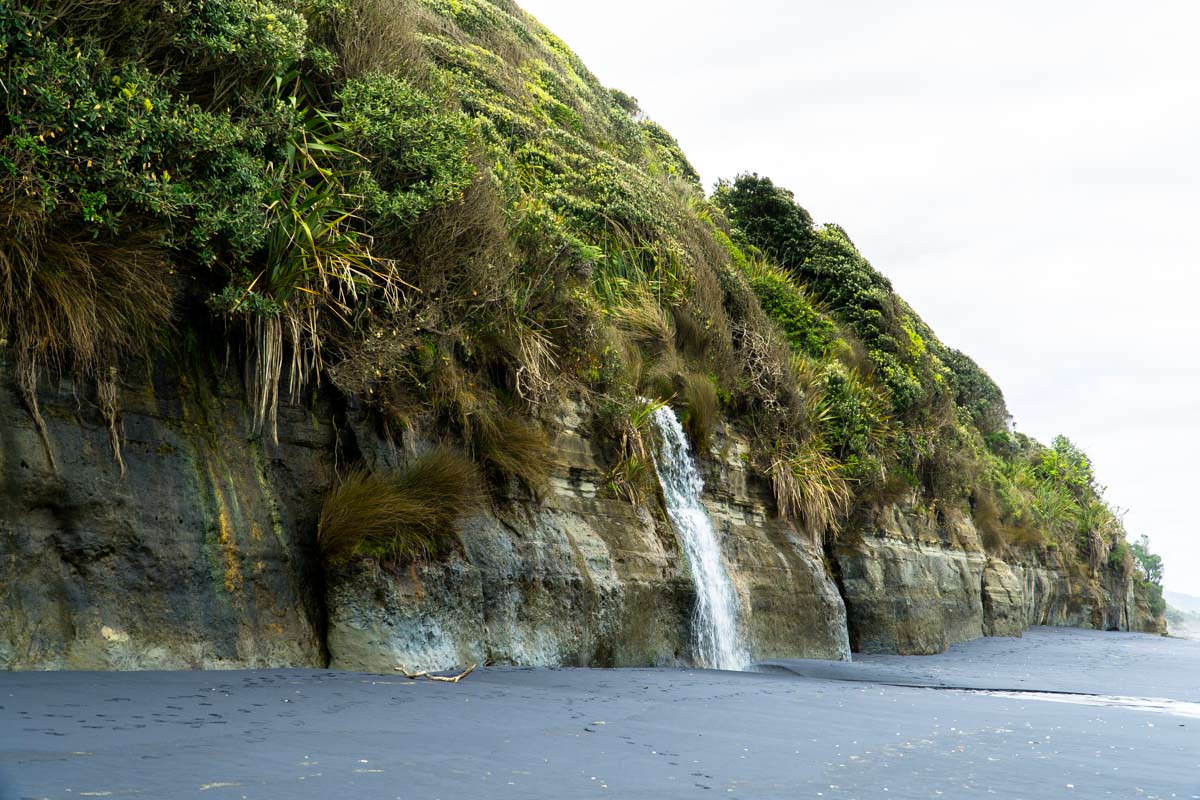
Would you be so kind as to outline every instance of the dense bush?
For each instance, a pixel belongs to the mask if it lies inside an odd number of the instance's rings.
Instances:
[[[341,122],[347,133],[349,147],[364,155],[369,166],[356,190],[364,195],[373,218],[380,223],[410,224],[431,208],[461,198],[475,171],[470,156],[471,124],[461,112],[440,109],[430,96],[404,79],[395,76],[375,74],[350,80],[337,95],[341,105]]]
[[[939,356],[950,372],[956,405],[967,411],[973,423],[984,436],[1007,431],[1009,417],[1002,392],[990,377],[969,357],[960,351],[950,348],[944,348],[939,351]]]
[[[825,315],[820,312],[805,290],[782,269],[764,261],[751,261],[746,270],[749,281],[763,309],[783,330],[794,349],[814,358],[819,358],[828,354],[838,337],[837,326]]]
[[[768,178],[749,173],[738,175],[732,182],[724,181],[718,183],[713,198],[725,212],[745,241],[761,250],[773,261],[786,269],[794,271],[802,267],[816,243],[812,217],[795,202],[793,193],[776,185]]]

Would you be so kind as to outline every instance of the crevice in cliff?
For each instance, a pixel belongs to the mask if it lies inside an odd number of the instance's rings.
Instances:
[[[861,651],[860,644],[860,637],[855,625],[853,615],[850,614],[850,601],[845,586],[841,566],[831,543],[827,542],[823,546],[824,554],[824,559],[828,573],[833,582],[842,601],[850,650],[852,653]]]
[[[329,667],[332,662],[332,654],[329,646],[330,614],[328,602],[329,581],[327,571],[318,540],[318,523],[314,522],[310,536],[305,539],[310,548],[305,579],[312,592],[309,604],[313,627],[317,637],[321,658],[325,667]],[[356,412],[352,400],[332,386],[323,383],[322,389],[328,400],[330,412],[329,418],[333,434],[332,448],[333,462],[333,481],[337,482],[339,466],[361,462],[363,455],[351,418]]]

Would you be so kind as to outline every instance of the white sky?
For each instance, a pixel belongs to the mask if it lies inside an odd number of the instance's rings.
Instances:
[[[1131,536],[1145,532],[1166,561],[1166,586],[1200,596],[1200,539],[1192,519],[1200,434],[1200,316],[1193,311],[1200,289],[1194,266],[1200,249],[1200,48],[1194,44],[1200,9],[1194,2],[1076,0],[991,2],[747,0],[735,3],[710,0],[518,0],[577,52],[602,81],[638,97],[645,112],[673,132],[709,187],[718,178],[754,170],[791,189],[818,222],[838,222],[944,341],[972,355],[1002,386],[1019,429],[1047,442],[1062,431],[1090,453],[1110,501],[1127,510]]]

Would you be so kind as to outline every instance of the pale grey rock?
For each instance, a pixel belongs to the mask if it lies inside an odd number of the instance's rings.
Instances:
[[[982,578],[983,623],[984,635],[991,636],[1019,637],[1028,626],[1025,604],[1025,589],[1021,567],[1015,568],[1005,562],[995,558],[989,558],[986,563]]]
[[[652,500],[641,509],[602,491],[604,472],[587,437],[587,409],[569,402],[556,419],[550,491],[536,502],[513,494],[492,510],[467,521],[460,532],[464,553],[447,565],[427,566],[393,574],[380,570],[347,569],[329,577],[329,648],[334,667],[389,671],[398,661],[410,669],[438,669],[479,662],[537,665],[671,665],[691,663],[689,620],[695,597],[685,561],[668,522]],[[797,657],[846,658],[849,654],[842,601],[816,550],[791,526],[769,517],[765,488],[750,479],[740,455],[746,445],[727,435],[720,438],[721,452],[701,461],[708,467],[706,499],[727,559],[727,567],[741,597],[748,646],[754,658]]]

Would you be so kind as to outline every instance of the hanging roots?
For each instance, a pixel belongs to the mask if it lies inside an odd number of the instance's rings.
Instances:
[[[29,360],[19,364],[17,369],[16,380],[20,394],[33,421],[43,444],[51,470],[57,473],[58,469],[57,461],[53,451],[44,419],[41,413],[36,394],[36,390],[38,382],[38,369],[35,361]]]
[[[121,445],[123,434],[123,426],[120,426],[119,409],[119,395],[117,381],[117,367],[110,367],[107,375],[97,379],[97,393],[100,409],[107,426],[114,458],[119,467],[121,476],[125,477],[126,467],[122,456]]]
[[[96,381],[101,411],[108,425],[118,463],[123,465],[119,449],[116,372],[110,367],[132,357],[144,357],[153,351],[162,332],[169,327],[174,297],[169,256],[162,243],[162,232],[149,224],[133,226],[121,238],[95,236],[85,227],[64,223],[62,215],[52,218],[35,202],[25,199],[14,200],[0,193],[0,321],[0,337],[13,349],[16,386],[44,444],[51,469],[58,467],[36,394],[40,379],[48,375],[52,380],[70,372],[80,386],[92,380]]]

